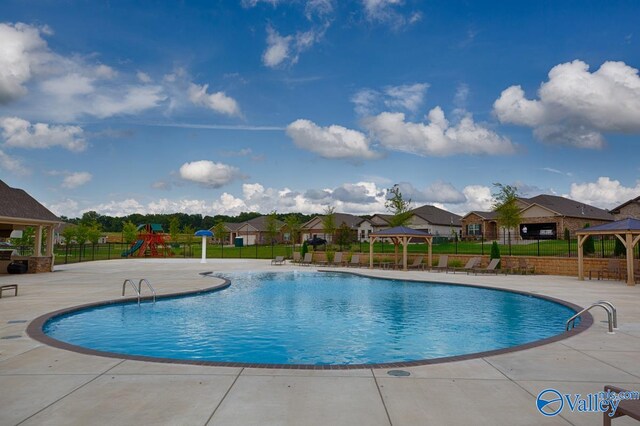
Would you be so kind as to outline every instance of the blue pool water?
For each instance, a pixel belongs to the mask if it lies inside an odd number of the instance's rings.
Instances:
[[[511,347],[563,333],[565,321],[575,312],[565,306],[538,298],[508,292],[464,286],[384,280],[337,273],[284,272],[280,273],[247,273],[227,276],[233,284],[228,289],[205,294],[162,300],[155,303],[109,305],[71,313],[51,320],[45,326],[45,332],[55,339],[92,349],[125,354],[167,358],[232,362],[290,364],[343,364],[384,363],[437,358]]]

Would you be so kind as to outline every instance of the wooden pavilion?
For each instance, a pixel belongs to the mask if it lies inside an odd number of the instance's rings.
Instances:
[[[370,234],[369,240],[370,244],[369,266],[373,269],[373,249],[375,241],[385,238],[389,239],[394,243],[395,249],[395,262],[397,265],[398,259],[399,246],[402,245],[403,266],[403,270],[407,271],[407,259],[408,245],[413,239],[424,240],[428,246],[428,265],[431,266],[432,262],[432,245],[433,235],[422,231],[402,226],[392,228],[379,231]]]
[[[633,250],[640,240],[640,220],[632,218],[629,218],[584,229],[576,232],[578,240],[578,276],[580,280],[584,280],[584,262],[583,245],[588,237],[596,235],[613,235],[620,240],[626,249],[626,255],[627,285],[631,286],[635,285],[634,272],[634,262]]]

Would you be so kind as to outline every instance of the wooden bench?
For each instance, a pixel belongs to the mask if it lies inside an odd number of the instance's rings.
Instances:
[[[0,286],[0,298],[2,298],[2,295],[3,291],[8,290],[14,290],[14,296],[17,296],[18,289],[18,285],[16,284],[11,284],[7,285],[4,285]]]
[[[622,400],[619,405],[615,413],[611,418],[609,415],[610,409],[603,413],[603,426],[611,426],[611,419],[626,416],[628,416],[633,419],[640,421],[640,400]],[[604,392],[610,391],[618,393],[623,392],[629,392],[628,390],[609,385],[604,386]]]

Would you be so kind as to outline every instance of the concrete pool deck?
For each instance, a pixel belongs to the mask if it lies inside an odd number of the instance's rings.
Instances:
[[[610,300],[618,309],[620,328],[614,335],[607,335],[604,311],[593,309],[594,323],[588,330],[570,338],[531,349],[461,361],[404,368],[411,376],[391,377],[386,369],[325,370],[297,370],[199,366],[136,361],[86,355],[50,347],[28,337],[25,331],[29,322],[45,313],[82,304],[119,298],[124,278],[148,278],[159,294],[210,288],[213,280],[197,274],[204,271],[268,270],[311,269],[289,265],[271,266],[267,260],[209,260],[205,266],[197,260],[116,260],[56,266],[56,273],[14,276],[0,275],[0,285],[19,283],[18,297],[4,293],[0,303],[0,425],[143,424],[214,425],[421,425],[602,425],[601,413],[572,413],[566,408],[556,417],[543,417],[535,407],[536,396],[542,389],[553,388],[565,394],[600,392],[606,383],[640,391],[640,286],[630,287],[615,281],[579,281],[575,278],[554,276],[492,276],[355,269],[360,273],[383,277],[467,283],[538,293],[584,306],[601,299]],[[613,425],[639,424],[627,418],[614,419]]]

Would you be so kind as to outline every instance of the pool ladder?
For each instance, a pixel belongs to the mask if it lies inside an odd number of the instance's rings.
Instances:
[[[588,307],[582,310],[571,317],[566,323],[566,330],[568,331],[575,326],[575,320],[579,317],[584,313],[595,307],[600,307],[604,309],[607,313],[608,327],[608,334],[615,334],[614,331],[618,329],[617,315],[617,311],[613,304],[605,300],[601,300],[592,304]]]
[[[141,295],[141,290],[143,281],[151,291],[153,296],[153,304],[156,300],[156,293],[154,289],[151,285],[148,280],[143,278],[144,279],[140,279],[137,286],[135,284],[132,279],[125,279],[123,283],[122,290],[122,296],[124,296],[127,283],[129,283],[133,288],[137,296],[137,301],[139,307],[140,305],[142,296]]]

